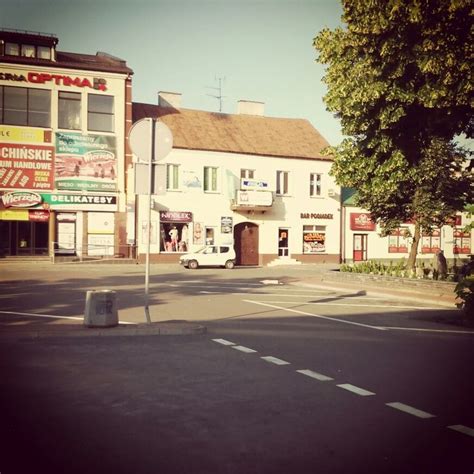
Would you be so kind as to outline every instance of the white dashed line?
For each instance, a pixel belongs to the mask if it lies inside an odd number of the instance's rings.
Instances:
[[[0,311],[0,314],[15,315],[33,317],[48,318],[59,319],[74,320],[83,321],[84,317],[83,316],[79,317],[68,316],[50,315],[46,314],[28,313],[9,311]],[[131,325],[135,325],[138,323],[133,322],[121,321],[119,321],[119,324]]]
[[[448,428],[461,433],[469,436],[474,437],[474,429],[472,428],[467,427],[463,425],[450,425],[452,426],[448,426]]]
[[[385,404],[388,406],[404,412],[420,418],[431,418],[435,417],[435,415],[422,411],[405,404],[398,402],[393,402]]]
[[[369,391],[353,385],[351,384],[340,384],[336,386],[346,390],[347,390],[361,396],[371,396],[376,394],[374,393]]]
[[[272,356],[266,356],[264,357],[260,357],[264,360],[271,363],[278,365],[288,365],[291,363]]]
[[[257,351],[247,347],[238,345],[233,345],[232,348],[240,351],[246,353],[256,353]]]
[[[229,346],[233,346],[236,344],[234,343],[224,339],[211,339],[215,342],[224,345]]]
[[[351,325],[354,325],[371,329],[378,330],[382,331],[387,329],[381,327],[358,323],[337,318],[323,316],[312,313],[301,311],[283,307],[252,300],[243,300],[244,302],[251,303],[264,306],[269,307],[280,310],[313,317]]]
[[[295,371],[299,373],[318,380],[321,381],[329,381],[334,380],[334,379],[325,375],[315,372],[311,370],[303,369],[305,370],[297,370]]]

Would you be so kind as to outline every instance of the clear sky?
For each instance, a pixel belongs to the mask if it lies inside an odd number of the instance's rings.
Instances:
[[[218,95],[216,78],[222,77],[223,113],[236,113],[238,100],[252,100],[265,102],[265,115],[270,116],[308,119],[332,145],[338,144],[342,138],[338,121],[326,110],[322,98],[326,90],[321,80],[325,69],[315,61],[316,53],[312,45],[313,38],[324,27],[333,28],[340,24],[341,8],[339,0],[0,0],[0,27],[52,33],[59,37],[58,50],[89,54],[104,51],[124,59],[134,71],[133,84],[133,101],[157,103],[157,91],[182,92],[182,108],[219,111],[219,101],[207,94]]]

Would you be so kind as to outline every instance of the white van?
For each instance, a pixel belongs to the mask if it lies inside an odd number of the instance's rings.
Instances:
[[[234,268],[236,256],[235,252],[232,246],[228,245],[208,245],[210,246],[205,246],[193,253],[185,254],[180,257],[180,264],[187,268],[196,269],[200,266],[220,266],[229,269]]]

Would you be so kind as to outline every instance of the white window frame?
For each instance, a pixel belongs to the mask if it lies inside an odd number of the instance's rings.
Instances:
[[[203,188],[204,192],[209,193],[215,193],[219,192],[219,168],[212,166],[205,166],[203,172]]]
[[[240,171],[240,175],[241,179],[254,179],[255,177],[255,170],[253,169],[241,169]]]
[[[180,191],[179,170],[180,166],[177,164],[166,164],[166,191]]]
[[[322,175],[323,174],[314,172],[315,173],[310,173],[310,197],[316,198],[321,197],[322,197]]]
[[[280,196],[288,196],[290,192],[290,188],[289,181],[290,172],[289,171],[277,170],[276,175],[276,194]]]

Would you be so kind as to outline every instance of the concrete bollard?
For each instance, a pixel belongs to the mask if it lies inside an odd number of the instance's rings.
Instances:
[[[96,327],[113,327],[118,325],[118,314],[116,292],[111,290],[89,290],[86,295],[86,301],[84,317],[84,325],[91,328]]]

